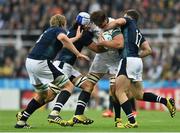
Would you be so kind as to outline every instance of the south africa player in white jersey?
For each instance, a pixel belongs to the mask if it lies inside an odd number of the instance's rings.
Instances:
[[[114,76],[117,72],[118,64],[120,60],[118,50],[114,49],[109,49],[108,51],[103,53],[97,54],[96,55],[90,68],[89,72],[86,77],[87,77],[86,81],[81,84],[86,84],[86,88],[83,90],[81,92],[80,96],[79,96],[77,105],[76,109],[75,114],[72,119],[67,122],[66,125],[70,125],[71,126],[76,123],[91,124],[91,120],[84,115],[84,112],[86,105],[90,98],[91,93],[93,90],[94,86],[99,80],[101,78],[106,74],[110,74],[113,76],[110,81],[111,82],[111,86],[114,86],[114,80],[115,82]],[[115,48],[120,48],[121,44],[122,42],[123,44],[123,37],[119,28],[115,28],[115,29],[107,31],[108,32],[103,33],[103,37],[107,40],[107,43],[111,43],[117,47]],[[109,18],[106,19],[106,24],[109,23]],[[101,25],[97,25],[101,28],[102,28]]]

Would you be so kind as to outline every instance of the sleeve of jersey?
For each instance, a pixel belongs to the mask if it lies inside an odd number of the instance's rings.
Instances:
[[[93,33],[91,32],[87,32],[82,36],[82,40],[85,46],[86,46],[90,45],[93,41]]]
[[[140,45],[144,42],[146,41],[142,33],[142,38],[140,44]]]
[[[60,28],[56,28],[55,33],[57,37],[60,33],[68,34],[67,33],[64,29]]]
[[[112,34],[112,38],[113,38],[118,35],[121,34],[121,29],[119,28],[115,28],[114,30],[113,28]]]

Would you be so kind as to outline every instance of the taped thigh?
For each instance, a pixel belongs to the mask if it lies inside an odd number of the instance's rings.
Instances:
[[[37,92],[47,91],[48,89],[48,84],[44,84],[40,85],[37,86],[36,84],[35,87],[36,85],[35,90]]]
[[[69,80],[68,76],[64,75],[62,75],[58,77],[51,83],[49,83],[49,88],[54,92],[57,94],[61,91],[60,90],[64,84],[66,84]]]
[[[91,73],[90,72],[87,76],[87,80],[95,84],[100,80],[100,78],[97,74]]]
[[[83,76],[79,78],[78,78],[76,82],[75,81],[75,86],[80,88],[80,87],[87,79],[87,77]]]

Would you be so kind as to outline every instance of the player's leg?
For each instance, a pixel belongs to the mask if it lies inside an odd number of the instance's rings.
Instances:
[[[115,91],[116,96],[118,99],[120,103],[122,108],[126,115],[128,119],[128,123],[124,125],[119,126],[118,128],[133,128],[138,127],[137,123],[134,117],[132,112],[132,108],[129,100],[128,99],[128,98],[125,92],[130,88],[131,81],[124,75],[121,75],[117,77],[116,80],[116,93]]]
[[[35,85],[33,86],[37,89],[35,90],[39,90],[39,92],[37,92],[36,96],[30,101],[26,108],[26,109],[21,112],[18,112],[17,116],[16,114],[17,120],[17,124],[16,122],[15,128],[30,128],[30,127],[26,122],[28,119],[33,113],[34,112],[42,106],[49,102],[49,101],[53,100],[56,95],[50,90],[48,90],[48,86],[46,83],[45,85],[41,84],[42,85]]]
[[[87,79],[82,83],[84,84],[81,84],[81,88],[83,88],[78,98],[77,106],[76,107],[75,114],[73,118],[74,123],[90,124],[94,121],[88,118],[84,115],[85,108],[90,99],[91,94],[95,85],[103,74],[90,73],[86,75]]]
[[[67,101],[71,95],[72,91],[73,91],[74,85],[69,81],[68,81],[63,85],[60,87],[63,88],[58,96],[55,104],[53,109],[49,115],[48,117],[48,121],[51,123],[61,124],[62,121],[63,123],[61,116],[60,118],[59,114],[64,105]]]
[[[102,114],[103,117],[113,117],[114,116],[113,109],[113,97],[110,93],[109,91],[109,104],[108,109],[105,110]]]
[[[109,79],[110,84],[109,95],[109,105],[108,110],[104,111],[102,114],[103,117],[113,117],[114,115],[113,111],[114,103],[113,104],[115,97],[113,100],[113,92],[115,88],[115,76],[111,76]]]
[[[111,101],[113,106],[115,115],[115,120],[114,118],[115,122],[115,127],[122,125],[121,112],[121,106],[115,94],[116,89],[115,80],[115,76],[118,71],[118,69],[117,69],[119,65],[119,58],[116,58],[116,60],[109,61],[109,68],[110,80],[109,78],[110,82],[110,96],[112,96],[112,101]]]
[[[94,87],[94,88],[91,94],[91,98],[95,99],[94,100],[94,102],[92,106],[93,109],[97,109],[98,108],[100,99],[99,94],[99,87],[97,83]]]
[[[115,86],[116,88],[115,83],[115,76],[111,76],[110,79],[110,90],[109,91],[110,95],[112,98],[111,102],[114,109],[115,116],[114,114],[115,127],[117,127],[117,126],[122,124],[121,113],[121,106],[117,98],[116,99],[115,90],[116,89]]]
[[[54,61],[56,62],[53,62],[53,65],[60,71],[61,71],[68,76],[70,81],[69,81],[62,86],[61,88],[64,88],[58,96],[56,102],[52,111],[51,111],[49,116],[48,117],[48,121],[51,123],[62,124],[63,126],[63,122],[64,122],[66,121],[61,121],[61,117],[59,116],[61,109],[64,105],[71,94],[72,91],[74,86],[72,85],[75,84],[74,80],[77,79],[81,79],[82,76],[81,73],[76,70],[69,64],[62,62],[58,61]],[[73,84],[70,82],[71,80],[73,83]]]
[[[80,88],[81,86],[82,90],[78,98],[78,102],[76,108],[74,117],[69,121],[72,122],[72,119],[74,123],[90,124],[94,121],[88,118],[84,115],[84,111],[87,104],[90,99],[91,94],[95,85],[98,81],[104,74],[105,73],[107,73],[108,68],[107,70],[106,62],[104,61],[102,56],[98,56],[96,55],[94,59],[90,68],[89,72],[86,77],[86,80],[82,82],[81,83]]]
[[[137,100],[141,100],[149,102],[157,102],[162,104],[166,106],[168,109],[170,113],[171,117],[174,117],[176,112],[175,102],[173,98],[166,98],[162,97],[150,92],[144,92],[143,89],[141,82],[133,82],[133,86],[132,90],[133,94]]]
[[[127,95],[129,99],[132,106],[133,111],[133,115],[136,117],[137,117],[138,111],[137,113],[136,106],[136,102],[134,97],[131,91],[131,89],[129,89],[129,92],[128,90]]]
[[[37,93],[37,96],[32,99],[25,110],[17,114],[17,124],[16,122],[15,128],[20,128],[29,127],[26,123],[27,120],[33,112],[46,103],[46,98],[48,94],[48,87],[49,87],[47,83],[46,82],[43,84],[40,79],[39,77],[43,77],[42,74],[47,74],[45,73],[44,73],[44,69],[46,69],[49,67],[45,67],[43,66],[47,66],[47,61],[41,61],[30,59],[27,58],[26,62],[26,66],[30,80],[30,83],[34,86]],[[47,81],[49,81],[51,77],[51,75],[46,75]]]

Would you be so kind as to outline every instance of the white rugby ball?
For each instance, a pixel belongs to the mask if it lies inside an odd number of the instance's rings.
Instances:
[[[112,32],[111,31],[108,31],[104,32],[102,36],[103,36],[103,38],[107,41],[111,41],[112,39]]]

